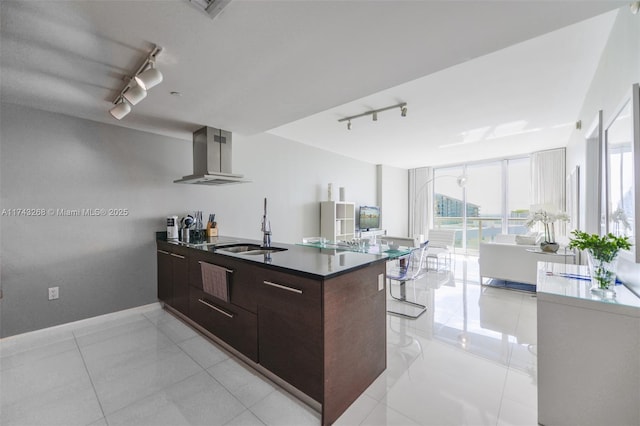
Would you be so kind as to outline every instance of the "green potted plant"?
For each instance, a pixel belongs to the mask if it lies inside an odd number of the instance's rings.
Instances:
[[[573,236],[570,240],[569,247],[587,251],[588,261],[593,285],[591,291],[610,298],[615,296],[615,292],[614,287],[616,279],[616,271],[618,254],[621,249],[628,250],[631,246],[628,236],[616,236],[611,233],[601,236],[597,234],[590,234],[579,230],[572,231]]]

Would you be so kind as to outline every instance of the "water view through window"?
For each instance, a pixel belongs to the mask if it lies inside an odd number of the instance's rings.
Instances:
[[[456,248],[473,252],[478,250],[480,242],[491,241],[495,235],[503,233],[522,234],[529,230],[523,225],[529,213],[530,199],[529,157],[434,169],[434,228],[454,229],[456,233]],[[466,185],[460,186],[457,177],[466,176]]]

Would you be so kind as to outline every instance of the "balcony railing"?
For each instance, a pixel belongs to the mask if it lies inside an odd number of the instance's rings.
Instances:
[[[500,217],[467,217],[466,222],[466,227],[464,225],[464,218],[460,217],[435,217],[434,222],[435,229],[451,229],[455,230],[455,249],[464,251],[463,236],[466,230],[466,251],[473,253],[478,251],[480,242],[487,242],[492,241],[495,235],[503,233],[502,227],[503,219]],[[528,230],[525,224],[527,218],[508,218],[508,234],[525,234]]]

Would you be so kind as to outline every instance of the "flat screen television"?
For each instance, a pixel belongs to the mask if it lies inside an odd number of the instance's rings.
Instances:
[[[359,210],[359,230],[371,230],[380,228],[380,207],[374,206],[361,206]]]

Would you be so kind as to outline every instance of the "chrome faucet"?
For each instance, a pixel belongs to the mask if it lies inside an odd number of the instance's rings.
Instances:
[[[271,247],[271,229],[270,222],[267,217],[267,199],[265,196],[264,203],[264,211],[261,230],[263,233],[263,247]]]

